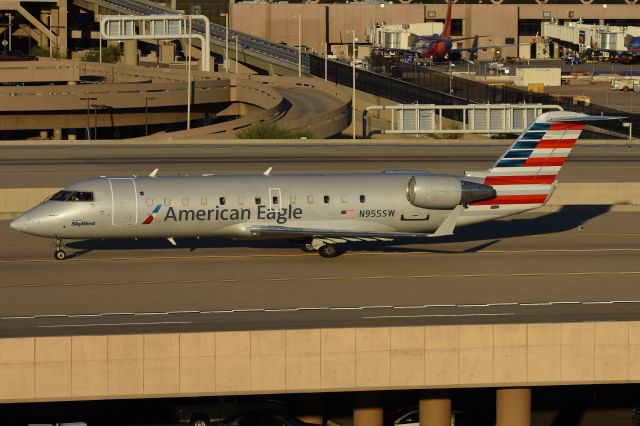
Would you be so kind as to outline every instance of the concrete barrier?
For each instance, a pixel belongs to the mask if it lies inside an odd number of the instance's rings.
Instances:
[[[640,182],[618,182],[604,183],[595,182],[591,183],[560,183],[558,187],[546,206],[537,211],[555,211],[566,205],[580,205],[584,206],[597,205],[611,205],[611,211],[640,211]],[[15,217],[59,190],[61,188],[5,188],[0,190],[0,219],[11,219]]]
[[[429,388],[538,386],[567,384],[640,383],[640,321],[569,323],[470,325],[289,330],[118,335],[11,338],[0,339],[0,402],[12,402],[177,396],[317,392]]]

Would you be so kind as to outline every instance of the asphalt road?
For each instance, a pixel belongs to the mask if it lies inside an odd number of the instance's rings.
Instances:
[[[283,121],[290,121],[299,119],[305,117],[313,118],[316,114],[322,113],[338,107],[343,103],[340,100],[324,92],[306,87],[302,88],[276,87],[276,89],[288,102],[290,107],[281,119]]]
[[[92,334],[166,331],[229,330],[314,327],[569,321],[640,319],[640,215],[632,213],[609,213],[606,207],[570,207],[558,213],[526,214],[486,224],[458,229],[457,236],[427,242],[403,241],[350,245],[350,251],[336,259],[324,259],[315,254],[305,254],[283,241],[179,240],[175,249],[167,241],[89,241],[71,243],[69,247],[79,255],[64,261],[53,260],[51,242],[10,230],[7,222],[0,222],[0,272],[0,336]]]
[[[262,173],[267,167],[274,167],[273,173],[302,172],[332,172],[402,170],[430,170],[436,172],[461,173],[465,170],[485,170],[506,150],[506,145],[435,145],[413,145],[386,141],[367,142],[357,146],[332,142],[319,146],[295,146],[165,145],[45,146],[3,146],[0,158],[0,188],[31,187],[62,187],[81,179],[100,175],[115,176],[145,175],[159,167],[159,174],[238,173]],[[640,143],[629,147],[624,145],[576,146],[560,175],[561,182],[636,182],[640,180]]]

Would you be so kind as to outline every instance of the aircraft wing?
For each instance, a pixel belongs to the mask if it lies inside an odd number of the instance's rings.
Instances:
[[[301,238],[328,239],[335,239],[347,241],[360,241],[387,240],[398,238],[428,238],[452,235],[458,219],[464,209],[464,205],[457,205],[449,214],[434,233],[391,232],[383,231],[364,231],[325,229],[299,228],[280,226],[254,226],[249,228],[249,232],[254,236],[284,238],[290,238],[294,239]]]
[[[357,231],[337,230],[323,229],[301,228],[278,226],[254,226],[248,229],[253,236],[285,238],[299,238],[303,237],[314,238],[340,238],[348,240],[384,239],[403,238],[427,238],[431,234],[423,233],[387,232],[369,231]]]
[[[451,49],[452,54],[453,53],[460,52],[471,52],[492,48],[493,48],[516,47],[528,45],[532,44],[530,43],[522,43],[518,44],[513,44],[491,45],[487,45],[477,46],[466,48],[461,48]]]

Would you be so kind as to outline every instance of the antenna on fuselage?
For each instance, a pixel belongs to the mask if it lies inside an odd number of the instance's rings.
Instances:
[[[149,175],[149,177],[156,177],[156,175],[159,170],[158,168],[154,169]]]
[[[265,176],[270,176],[271,170],[272,172],[273,167],[269,167],[263,174]]]

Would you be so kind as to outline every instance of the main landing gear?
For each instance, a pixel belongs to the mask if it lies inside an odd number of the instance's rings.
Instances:
[[[309,240],[302,242],[299,246],[303,252],[307,253],[316,252],[322,257],[327,258],[332,258],[337,256],[342,253],[338,249],[336,244],[327,243],[322,240]]]
[[[65,251],[64,252],[65,247],[64,243],[62,239],[55,239],[54,244],[54,258],[58,260],[63,260],[67,258],[67,255]]]

